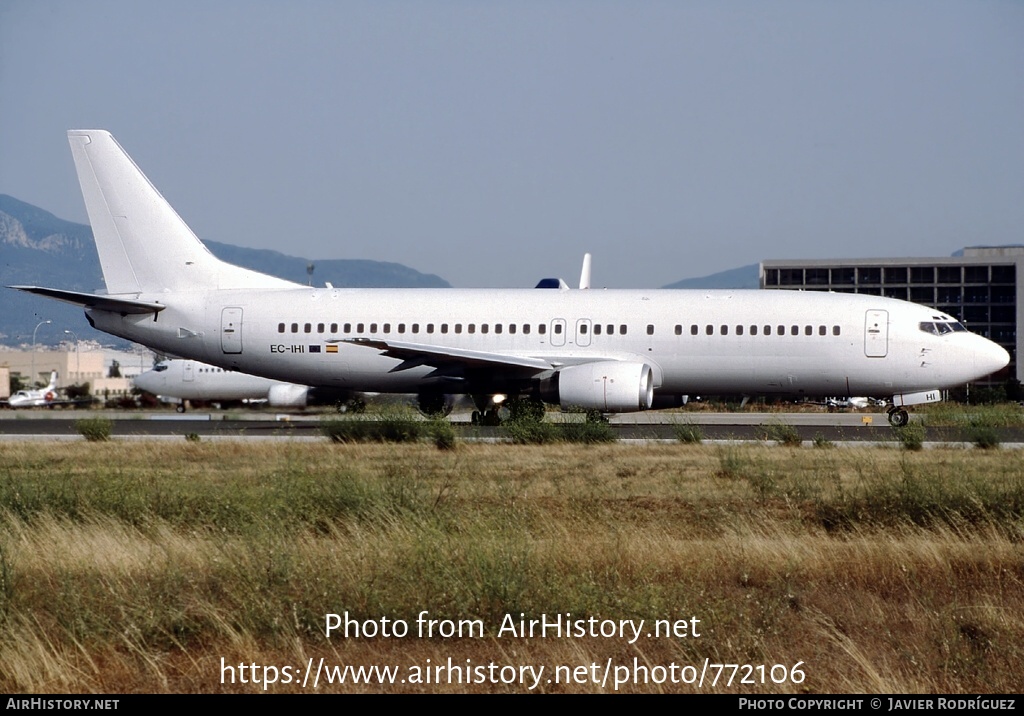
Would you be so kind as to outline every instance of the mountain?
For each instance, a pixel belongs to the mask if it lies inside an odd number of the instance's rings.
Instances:
[[[35,285],[87,292],[102,288],[104,284],[91,229],[88,225],[65,221],[39,208],[0,193],[0,285]],[[276,251],[244,248],[206,240],[207,247],[219,258],[244,267],[304,284],[309,281],[307,266],[314,264],[313,279],[320,286],[328,282],[337,287],[450,287],[449,283],[437,276],[418,272],[401,264],[363,260],[313,260],[285,255]],[[31,342],[33,332],[40,321],[51,320],[51,324],[39,326],[36,336],[39,344],[54,345],[71,337],[63,331],[72,330],[80,340],[93,339],[108,345],[118,340],[88,327],[81,308],[0,287],[0,344],[15,345]]]
[[[663,287],[667,289],[679,289],[683,288],[696,289],[755,289],[760,287],[759,264],[753,264],[720,272],[702,277],[684,279]]]

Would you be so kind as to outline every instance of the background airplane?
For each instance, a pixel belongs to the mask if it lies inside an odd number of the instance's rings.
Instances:
[[[186,410],[186,401],[226,402],[231,401],[264,401],[272,407],[305,407],[311,405],[335,405],[342,411],[360,408],[363,399],[350,391],[318,388],[265,378],[186,359],[169,359],[157,363],[152,370],[144,372],[133,379],[135,387],[160,397],[179,401],[176,408],[179,413]]]
[[[10,397],[7,403],[10,408],[53,407],[57,405],[78,403],[78,401],[60,398],[57,389],[58,372],[53,371],[47,386],[37,389],[28,389],[20,390]]]

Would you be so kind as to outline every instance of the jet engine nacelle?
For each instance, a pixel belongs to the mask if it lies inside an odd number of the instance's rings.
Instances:
[[[276,407],[306,407],[310,389],[306,386],[292,384],[272,385],[268,393],[268,401],[271,406]]]
[[[632,362],[605,361],[566,367],[557,372],[557,402],[564,408],[577,407],[589,410],[595,409],[605,412],[630,412],[649,409],[653,401],[653,369],[647,364]]]

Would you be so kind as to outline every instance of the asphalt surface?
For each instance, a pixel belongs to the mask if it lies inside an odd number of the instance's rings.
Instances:
[[[75,425],[79,418],[107,416],[113,423],[112,436],[122,438],[173,438],[194,434],[202,438],[237,439],[324,439],[320,427],[325,415],[276,413],[271,411],[206,411],[181,414],[163,411],[104,412],[102,411],[44,410],[0,411],[0,439],[81,439]],[[893,442],[893,432],[884,413],[760,413],[652,412],[612,416],[610,425],[619,440],[677,440],[680,431],[691,425],[699,427],[703,439],[709,441],[736,441],[775,440],[782,426],[791,427],[803,441],[826,440],[837,443]],[[454,414],[451,421],[461,439],[501,440],[507,435],[502,428],[470,425],[468,414]],[[968,443],[972,440],[967,430],[957,428],[927,427],[926,440],[933,443]],[[996,428],[996,435],[1002,445],[1024,444],[1024,428]],[[548,420],[575,419],[571,416],[550,413]]]

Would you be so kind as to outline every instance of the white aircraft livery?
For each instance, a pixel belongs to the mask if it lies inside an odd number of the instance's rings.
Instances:
[[[324,395],[315,388],[242,373],[187,359],[172,359],[158,362],[152,370],[141,373],[132,380],[135,387],[163,398],[179,399],[178,412],[185,412],[185,401],[266,401],[271,407],[303,407],[314,404],[337,404],[341,407],[347,407],[357,397],[349,392],[329,391]]]
[[[57,371],[52,371],[48,385],[40,389],[30,389],[20,390],[7,401],[10,408],[49,407],[69,402],[59,399],[56,386],[58,378]]]
[[[1010,357],[1002,347],[965,329],[957,320],[935,309],[878,296],[805,292],[742,290],[598,290],[589,288],[589,266],[579,288],[525,289],[348,289],[304,286],[221,262],[210,253],[107,131],[72,130],[68,134],[107,289],[103,295],[32,286],[11,287],[84,306],[93,327],[170,354],[286,382],[356,391],[418,394],[424,411],[439,410],[448,394],[470,394],[481,411],[491,410],[506,397],[524,397],[609,413],[676,405],[685,394],[788,395],[849,395],[885,397],[894,425],[907,422],[905,406],[940,400],[942,389],[977,380],[1007,366]]]

